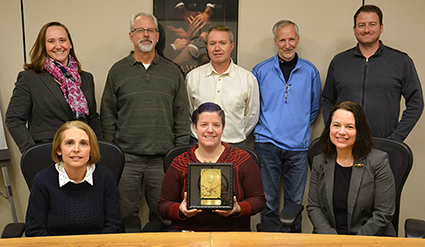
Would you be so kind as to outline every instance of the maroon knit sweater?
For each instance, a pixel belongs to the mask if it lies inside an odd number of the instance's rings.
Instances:
[[[167,171],[163,180],[161,191],[161,197],[158,206],[159,212],[163,218],[172,220],[171,228],[182,230],[207,231],[250,231],[250,216],[255,214],[263,210],[266,202],[261,174],[258,166],[246,151],[233,147],[228,144],[222,143],[225,146],[225,150],[217,161],[217,163],[234,163],[234,183],[233,194],[236,198],[241,208],[241,213],[237,216],[224,217],[207,209],[191,218],[181,218],[179,214],[179,207],[183,199],[183,195],[186,190],[187,166],[188,163],[199,163],[194,154],[197,145],[187,152],[182,154],[175,159]]]

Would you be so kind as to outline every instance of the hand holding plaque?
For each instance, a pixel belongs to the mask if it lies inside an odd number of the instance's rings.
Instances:
[[[225,217],[231,216],[231,215],[235,216],[239,215],[241,211],[241,207],[239,205],[237,201],[236,196],[234,196],[233,199],[233,209],[231,210],[216,209],[211,212],[213,212]]]
[[[202,212],[202,210],[192,209],[193,210],[188,210],[187,207],[187,192],[184,192],[184,197],[182,202],[179,207],[180,215],[181,218],[187,217],[188,218],[195,216],[197,214]]]

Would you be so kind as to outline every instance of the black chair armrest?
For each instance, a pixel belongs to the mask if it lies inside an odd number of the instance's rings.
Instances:
[[[168,231],[167,228],[163,229],[164,226],[162,222],[158,220],[154,220],[145,224],[145,225],[142,230],[142,232],[157,232]]]
[[[414,219],[408,218],[410,219],[406,219],[405,224],[405,237],[410,238],[425,238],[425,221],[423,220],[418,219]]]
[[[295,232],[295,222],[296,220],[300,215],[304,208],[305,207],[301,204],[294,204],[290,203],[285,206],[282,210],[280,214],[280,220],[281,226],[287,226],[290,228],[291,232]]]
[[[10,223],[6,225],[2,233],[1,238],[18,238],[22,237],[23,234],[25,229],[25,223]]]
[[[258,232],[275,232],[277,231],[276,227],[267,223],[261,222],[256,225],[257,231]]]
[[[123,229],[125,233],[140,233],[141,231],[141,222],[139,217],[137,216],[129,216],[122,219],[122,221]]]

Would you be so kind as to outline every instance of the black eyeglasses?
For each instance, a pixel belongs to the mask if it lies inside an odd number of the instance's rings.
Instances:
[[[143,33],[146,31],[150,34],[155,34],[157,32],[157,28],[146,28],[148,29],[142,28],[136,28],[134,29],[130,32],[138,34]]]

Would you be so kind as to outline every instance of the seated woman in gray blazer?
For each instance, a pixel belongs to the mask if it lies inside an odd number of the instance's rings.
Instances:
[[[80,120],[88,124],[94,131],[99,139],[101,135],[101,127],[99,118],[96,108],[94,84],[92,74],[83,71],[74,51],[74,46],[68,29],[62,24],[58,22],[49,22],[42,27],[30,52],[31,62],[24,65],[24,70],[18,74],[17,80],[6,114],[6,126],[21,152],[37,144],[51,142],[57,130],[67,121]]]
[[[372,135],[365,115],[361,107],[353,102],[346,101],[338,104],[331,110],[329,119],[321,136],[322,148],[322,154],[315,156],[313,160],[309,190],[307,211],[314,228],[313,233],[332,234],[364,235],[385,236],[396,236],[395,230],[391,222],[395,209],[395,184],[393,175],[389,164],[388,155],[384,152],[372,148]]]

